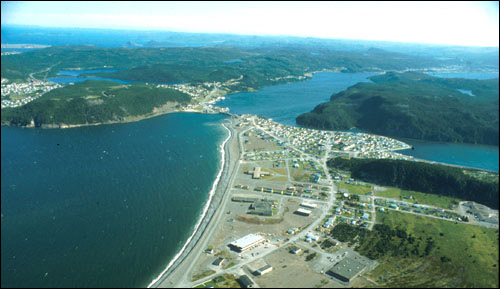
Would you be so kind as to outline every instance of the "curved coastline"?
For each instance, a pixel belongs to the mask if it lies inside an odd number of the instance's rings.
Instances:
[[[227,178],[230,159],[227,145],[234,134],[233,130],[229,128],[223,123],[222,125],[229,133],[227,137],[220,146],[221,156],[221,167],[209,193],[209,197],[206,203],[202,213],[191,235],[178,253],[174,257],[160,274],[147,285],[147,288],[155,287],[168,277],[170,273],[176,269],[188,255],[201,238],[206,228],[217,209],[222,199],[214,200],[217,195],[224,192],[222,189],[218,190],[220,184],[222,187],[223,180]],[[227,152],[227,161],[226,158],[226,150]]]

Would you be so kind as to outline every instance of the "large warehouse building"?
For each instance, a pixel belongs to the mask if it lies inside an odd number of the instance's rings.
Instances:
[[[327,274],[332,276],[342,281],[349,283],[361,273],[362,273],[366,266],[355,260],[348,257],[345,258],[328,271],[327,270]]]
[[[229,244],[230,248],[238,252],[243,252],[258,246],[266,241],[266,239],[259,235],[251,234],[249,234]]]

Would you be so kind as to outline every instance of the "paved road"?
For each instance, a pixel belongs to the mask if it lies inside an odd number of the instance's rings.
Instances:
[[[326,165],[327,153],[323,159],[318,160],[317,158],[312,156],[312,158],[319,162],[324,170],[325,174],[327,177],[327,181],[332,187],[330,199],[328,202],[321,202],[326,205],[320,217],[299,233],[290,237],[288,241],[287,241],[277,248],[269,250],[261,254],[256,257],[250,258],[228,269],[220,270],[217,274],[231,273],[235,274],[241,270],[246,265],[258,259],[264,258],[266,256],[301,239],[304,239],[307,233],[308,233],[318,226],[326,216],[330,214],[331,208],[335,200],[336,187],[334,185]],[[209,276],[193,282],[189,282],[186,278],[189,274],[186,274],[182,282],[178,283],[178,287],[191,287],[203,283],[212,279],[214,275]],[[213,233],[212,231],[205,239],[205,243],[207,243]],[[185,272],[190,272],[196,262],[194,262],[189,267],[189,269]],[[195,260],[198,260],[202,252],[198,252]],[[222,214],[219,215],[216,223],[219,223]],[[238,171],[240,163],[238,161],[238,165],[235,171]],[[224,208],[228,198],[227,197],[222,208]],[[248,130],[240,132],[240,136]],[[231,185],[234,180],[234,175],[230,183]],[[241,146],[241,138],[238,138],[240,144]],[[221,209],[220,211],[225,211]]]
[[[37,72],[33,72],[29,74],[29,78],[32,78],[34,80],[39,80],[34,77],[33,78],[33,74],[39,74],[37,73],[47,72],[44,77],[43,81],[47,80],[46,79],[47,74],[50,69],[55,66],[61,63],[62,62],[57,62],[59,63],[54,64],[47,68]]]

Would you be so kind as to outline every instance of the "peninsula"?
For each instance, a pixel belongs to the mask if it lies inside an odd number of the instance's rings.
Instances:
[[[147,285],[151,287],[394,287],[403,286],[472,287],[498,287],[498,209],[498,174],[474,169],[444,168],[438,165],[421,163],[396,151],[411,147],[391,136],[399,136],[452,141],[498,144],[498,81],[442,80],[415,72],[391,72],[370,78],[374,83],[360,83],[332,97],[332,101],[297,119],[300,124],[324,130],[286,126],[255,115],[232,115],[228,110],[212,105],[228,93],[254,90],[266,85],[309,79],[315,71],[360,71],[383,72],[389,69],[404,71],[410,68],[425,71],[436,61],[370,49],[365,53],[324,51],[320,53],[290,49],[180,48],[131,49],[79,47],[53,47],[12,55],[2,55],[2,125],[55,128],[133,121],[175,111],[227,114],[231,122],[223,126],[230,132],[221,146],[222,165],[195,229],[174,259],[169,261],[164,270]],[[115,79],[123,82],[92,80],[57,86],[47,80],[63,70],[111,69],[115,70],[86,72],[79,76]],[[334,131],[352,127],[364,129],[372,133]],[[415,186],[411,179],[416,176],[425,185]],[[439,114],[441,106],[445,108],[445,116]]]
[[[499,83],[498,79],[481,80],[463,79],[458,78],[448,79],[430,76],[422,73],[410,72],[402,73],[388,72],[384,74],[371,77],[372,83],[359,83],[339,93],[332,95],[329,102],[318,105],[313,111],[297,116],[297,123],[307,127],[323,129],[344,130],[355,127],[366,131],[389,136],[447,142],[459,142],[479,144],[498,145],[499,133],[498,129],[499,125]]]
[[[232,116],[230,127],[231,132],[224,149],[230,163],[226,163],[208,210],[190,241],[161,275],[150,283],[148,287],[192,287],[196,288],[229,286],[234,287],[308,287],[321,286],[330,287],[347,286],[351,287],[396,286],[401,278],[410,278],[415,286],[426,284],[448,286],[459,276],[456,267],[482,275],[481,286],[494,287],[499,281],[492,265],[498,259],[498,212],[461,196],[441,195],[432,191],[416,191],[396,187],[394,183],[383,185],[359,179],[359,168],[351,170],[330,161],[355,155],[356,160],[391,159],[397,161],[414,160],[410,157],[399,154],[396,150],[408,148],[406,144],[386,137],[357,133],[324,131],[285,126],[266,119],[250,115]],[[498,174],[470,169],[467,174],[478,181],[493,182],[498,193]],[[490,248],[492,254],[475,261],[461,258],[460,253],[464,250],[473,255],[479,254],[479,248]],[[480,245],[472,247],[461,237],[465,234],[483,237],[476,240]],[[419,266],[439,267],[442,269],[429,271],[413,270]],[[464,287],[478,281],[467,277],[459,281]],[[345,273],[340,267],[345,265],[352,269]],[[408,267],[411,273],[400,269]]]

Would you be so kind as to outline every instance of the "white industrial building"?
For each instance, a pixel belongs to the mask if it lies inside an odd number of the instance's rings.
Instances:
[[[232,249],[238,252],[243,252],[250,249],[254,248],[258,246],[266,241],[266,239],[259,235],[251,234],[249,234],[233,242],[229,245]]]
[[[307,216],[311,215],[312,212],[310,210],[302,209],[304,208],[299,208],[294,212],[297,214]]]
[[[316,208],[319,206],[316,204],[305,202],[304,202],[299,205],[305,207],[310,208]]]

